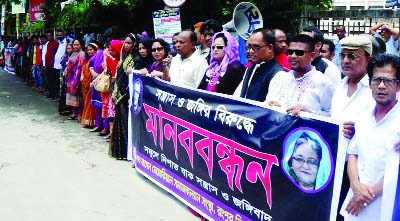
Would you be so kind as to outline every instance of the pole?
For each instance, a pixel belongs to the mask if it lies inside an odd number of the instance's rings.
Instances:
[[[4,32],[5,21],[6,9],[6,5],[2,5],[1,18],[1,28],[0,32],[3,37],[5,33]]]
[[[18,12],[16,15],[16,34],[17,40],[19,37],[20,23],[20,15]]]

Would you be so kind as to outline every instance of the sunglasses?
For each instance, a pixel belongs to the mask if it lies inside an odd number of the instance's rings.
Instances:
[[[289,55],[293,55],[294,52],[296,56],[302,56],[306,53],[309,52],[313,52],[311,51],[299,50],[295,49],[297,50],[290,49],[287,49],[286,54]]]
[[[351,60],[356,60],[359,56],[356,55],[352,53],[340,53],[340,57],[343,61],[346,57],[349,58]]]
[[[210,47],[213,49],[211,50],[216,50],[214,49],[220,50],[224,49],[225,46],[221,45],[214,45]]]
[[[165,49],[162,47],[158,47],[156,48],[152,48],[151,51],[154,52],[158,51],[159,52],[163,51]]]

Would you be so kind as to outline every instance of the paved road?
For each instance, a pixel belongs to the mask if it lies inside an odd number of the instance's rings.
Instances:
[[[120,221],[151,221],[155,220],[172,221],[189,221],[200,220],[189,213],[183,204],[141,176],[132,167],[130,162],[114,160],[108,156],[108,144],[99,137],[82,128],[76,123],[68,121],[65,116],[59,116],[57,110],[57,104],[43,97],[41,93],[25,85],[18,77],[0,71],[0,220],[11,221],[101,221],[105,220]]]

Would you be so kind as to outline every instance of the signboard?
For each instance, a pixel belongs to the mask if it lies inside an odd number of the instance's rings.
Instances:
[[[45,6],[45,0],[30,0],[30,8],[29,6],[30,20],[31,22],[42,21],[46,20],[45,19],[45,15],[43,7]]]
[[[172,44],[172,38],[173,34],[174,34],[181,31],[181,23],[180,12],[178,8],[176,8],[172,9],[158,10],[153,12],[153,19],[155,38],[160,38],[164,39],[167,43]]]
[[[345,153],[338,153],[339,125],[311,118],[298,118],[258,106],[256,102],[208,92],[177,87],[161,80],[144,76],[134,75],[130,84],[131,101],[130,114],[131,123],[129,132],[132,144],[135,148],[129,152],[134,154],[137,171],[210,220],[258,221],[273,220],[296,220],[321,221],[336,221],[336,214],[345,157]]]
[[[385,3],[385,7],[388,8],[393,8],[397,6],[398,8],[400,4],[400,0],[386,0]]]
[[[25,1],[20,1],[22,2],[18,4],[16,3],[11,3],[12,9],[12,14],[16,14],[25,13]]]

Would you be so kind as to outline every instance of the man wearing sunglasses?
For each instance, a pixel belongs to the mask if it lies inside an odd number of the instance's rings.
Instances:
[[[274,49],[275,39],[274,34],[270,30],[261,28],[253,31],[250,37],[246,43],[246,53],[248,60],[253,64],[248,68],[246,69],[244,77],[242,81],[236,89],[233,95],[237,97],[240,97],[262,102],[265,101],[266,96],[268,92],[269,85],[271,80],[276,73],[283,70],[281,64],[280,66],[274,58],[274,54],[273,49]]]
[[[390,156],[396,155],[394,147],[395,142],[399,140],[400,131],[397,122],[400,122],[400,105],[396,97],[396,93],[400,91],[400,62],[399,57],[387,54],[381,54],[374,57],[368,64],[367,71],[369,78],[369,84],[375,104],[362,112],[355,124],[355,134],[349,145],[347,152],[348,156],[348,166],[347,170],[351,185],[341,211],[345,221],[373,221],[390,220],[381,218],[381,210],[387,206],[393,206],[393,202],[384,202],[382,199],[382,194],[387,194],[394,197],[396,191],[390,192],[383,192],[384,177],[386,168],[386,163]]]
[[[329,116],[330,114],[331,99],[335,89],[334,85],[327,77],[327,76],[316,70],[311,64],[312,59],[313,57],[315,44],[313,38],[307,35],[301,34],[292,39],[287,50],[288,59],[292,70],[288,72],[281,71],[277,73],[271,81],[265,103],[271,106],[280,107],[289,114],[296,116],[299,116],[301,111],[310,112],[322,115]]]
[[[341,77],[341,73],[339,69],[334,63],[329,60],[322,57],[321,52],[320,54],[323,44],[324,38],[322,33],[319,29],[314,26],[310,26],[310,27],[305,28],[302,33],[308,35],[314,39],[315,43],[315,47],[313,57],[312,65],[319,71],[326,75],[332,82],[336,87],[340,81]]]

